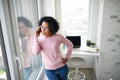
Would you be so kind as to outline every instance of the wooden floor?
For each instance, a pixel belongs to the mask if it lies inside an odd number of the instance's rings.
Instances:
[[[92,69],[86,68],[88,69],[85,68],[83,68],[78,70],[82,71],[84,74],[85,72],[86,78],[85,80],[95,80],[94,77],[94,75],[92,74],[94,74]],[[43,78],[40,80],[48,80],[45,74],[44,74]],[[69,68],[69,71],[73,71],[75,69],[73,68]],[[69,79],[68,78],[68,80],[69,80]]]

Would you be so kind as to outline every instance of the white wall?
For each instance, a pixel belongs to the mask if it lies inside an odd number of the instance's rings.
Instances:
[[[98,25],[100,30],[97,31],[99,31],[98,34],[98,42],[100,50],[101,55],[100,60],[100,64],[98,68],[99,75],[98,76],[98,80],[109,80],[111,78],[114,80],[120,80],[120,8],[119,10],[120,4],[120,0],[100,0],[100,4],[99,19],[99,25]]]

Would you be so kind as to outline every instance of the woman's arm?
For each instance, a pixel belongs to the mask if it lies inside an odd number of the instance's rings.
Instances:
[[[63,43],[67,46],[68,50],[67,48],[66,59],[69,60],[70,58],[72,53],[73,45],[71,41],[62,36],[61,35],[62,39],[62,43]]]
[[[41,31],[39,26],[38,28],[37,26],[35,34],[33,41],[33,43],[32,52],[37,55],[41,52],[40,42],[38,41],[38,37]]]
[[[37,55],[41,52],[40,42],[38,41],[38,37],[36,36],[34,36],[33,43],[32,52]]]

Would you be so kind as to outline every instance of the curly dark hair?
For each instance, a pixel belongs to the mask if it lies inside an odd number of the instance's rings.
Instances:
[[[47,16],[43,16],[45,17],[42,17],[38,23],[38,26],[41,26],[42,24],[42,22],[44,22],[48,23],[51,34],[53,35],[58,31],[60,26],[59,25],[59,24],[56,19],[52,18],[54,17]]]

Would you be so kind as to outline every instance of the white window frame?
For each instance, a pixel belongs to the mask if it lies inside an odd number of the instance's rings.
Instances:
[[[13,38],[11,24],[9,12],[8,5],[8,1],[6,0],[0,0],[0,11],[1,9],[0,14],[1,22],[3,34],[5,45],[7,56],[7,58],[9,62],[8,62],[10,73],[11,80],[19,80],[19,75],[18,77],[19,73],[18,75],[17,64],[16,66],[17,63],[15,57],[16,56],[15,53],[15,46],[12,44],[14,44],[13,40],[14,42]]]
[[[87,19],[89,19],[88,23],[89,21],[88,26],[88,34],[87,38],[91,40],[91,41],[96,43],[97,39],[97,32],[98,22],[98,18],[99,4],[99,0],[89,0],[89,15],[88,16],[89,18]]]
[[[19,62],[21,62],[21,60],[17,61],[15,60],[18,59],[16,60],[20,59],[21,56],[16,53],[20,53],[21,55],[20,51],[20,47],[19,45],[17,46],[14,44],[19,44],[18,30],[18,27],[15,26],[19,26],[17,24],[16,16],[15,15],[15,11],[14,4],[13,0],[0,0],[0,15],[2,26],[3,33],[5,44],[7,56],[9,63],[8,61],[9,65],[8,63],[10,70],[10,72],[11,80],[24,80],[23,75],[23,70],[20,65]],[[30,77],[29,80],[35,80],[36,78],[39,79],[41,78],[39,77],[42,72],[43,72],[44,66],[42,67],[38,70],[35,70],[39,73],[38,74],[35,79],[35,75],[37,74],[33,73],[32,75],[34,75]],[[21,69],[19,70],[18,71],[18,66]],[[42,65],[41,63],[40,65]]]
[[[98,23],[98,19],[99,5],[99,0],[90,0],[89,13],[89,27],[88,31],[89,29],[88,34],[88,39],[92,40],[91,41],[96,43],[97,41],[97,33]]]

